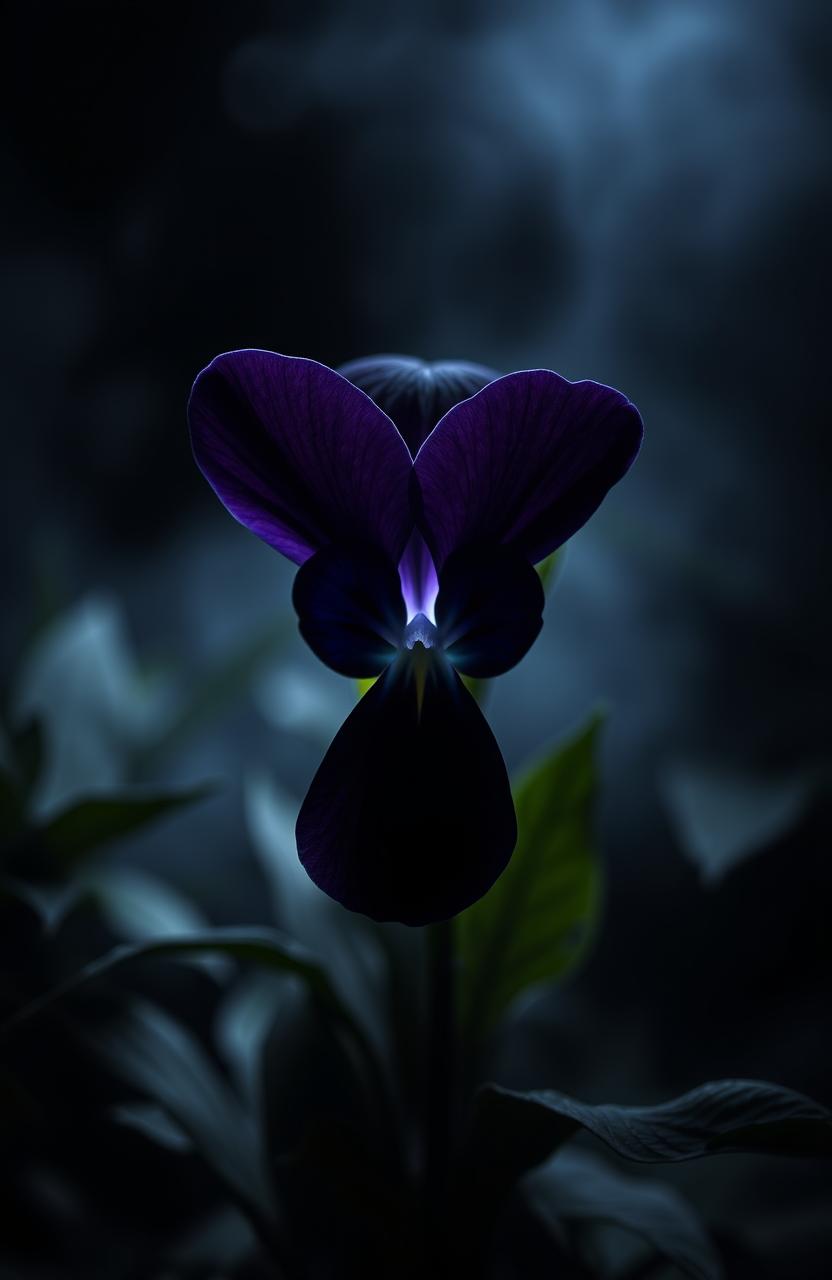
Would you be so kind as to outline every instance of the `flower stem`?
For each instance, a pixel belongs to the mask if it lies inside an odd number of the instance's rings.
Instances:
[[[425,1143],[425,1209],[428,1249],[434,1256],[430,1260],[437,1268],[433,1274],[441,1274],[449,1172],[454,1136],[457,1064],[456,1059],[454,943],[453,920],[430,926],[427,936],[428,956],[428,1035],[426,1084]]]

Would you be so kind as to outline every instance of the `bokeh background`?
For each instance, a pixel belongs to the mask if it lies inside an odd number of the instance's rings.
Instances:
[[[117,850],[118,865],[159,875],[217,924],[263,919],[263,877],[252,851],[274,804],[298,800],[355,693],[305,652],[288,617],[291,568],[225,515],[191,461],[183,411],[193,376],[218,352],[248,344],[337,364],[379,350],[476,361],[503,371],[541,366],[619,386],[642,410],[647,440],[635,469],[572,543],[536,649],[493,689],[488,713],[512,768],[607,704],[600,831],[607,876],[604,930],[592,959],[568,987],[528,1002],[497,1067],[509,1084],[557,1086],[595,1100],[652,1101],[714,1076],[768,1077],[831,1102],[829,810],[828,393],[829,21],[820,0],[536,0],[400,3],[71,4],[13,1],[4,7],[0,388],[4,446],[0,482],[3,676],[11,709],[45,716],[51,750],[37,800],[44,813],[85,788],[132,779],[221,780],[221,792],[203,805]],[[670,1172],[716,1223],[734,1219],[772,1276],[820,1278],[832,1239],[826,1173],[809,1164],[735,1159]]]

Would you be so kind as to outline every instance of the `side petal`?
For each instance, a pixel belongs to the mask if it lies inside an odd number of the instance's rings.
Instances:
[[[407,495],[411,465],[408,449],[392,422],[366,395],[334,371],[314,361],[255,349],[220,354],[199,374],[192,389],[188,409],[192,444],[197,464],[231,514],[269,544],[299,564],[330,541],[362,540],[382,547],[397,563],[412,528]]]
[[[358,703],[332,743],[307,793],[297,824],[298,856],[311,878],[323,891],[350,909],[379,920],[421,925],[451,917],[484,895],[507,865],[516,841],[516,823],[508,778],[500,750],[479,708],[440,653],[417,646],[398,658]]]
[[[414,456],[425,439],[450,408],[471,396],[499,376],[496,372],[480,365],[462,361],[426,362],[412,357],[397,355],[377,355],[352,361],[340,367],[339,372],[368,394],[381,409],[393,420]]]
[[[333,544],[320,550],[303,564],[296,575],[293,591],[293,603],[298,614],[300,632],[318,658],[340,674],[357,678],[376,676],[393,660],[401,643],[407,619],[398,572],[384,554],[372,547],[348,547]]]
[[[448,559],[441,573],[435,610],[441,645],[453,666],[470,677],[489,678],[502,674],[518,663],[531,646],[541,630],[545,593],[538,573],[518,552],[502,547],[475,547],[455,551]]]
[[[572,383],[548,370],[512,373],[488,385],[469,400],[450,409],[421,448],[414,463],[422,508],[421,525],[439,570],[451,552],[470,543],[492,540],[514,548],[532,563],[541,560],[575,533],[596,509],[609,489],[627,472],[640,447],[643,426],[637,410],[620,392],[591,381]]]

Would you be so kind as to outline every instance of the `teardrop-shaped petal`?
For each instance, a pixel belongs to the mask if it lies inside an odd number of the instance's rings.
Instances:
[[[499,748],[478,706],[439,651],[416,646],[403,652],[358,703],[331,745],[309,789],[297,822],[298,853],[307,873],[322,890],[347,907],[381,921],[420,925],[452,917],[484,895],[507,865],[516,841],[516,822],[507,773]]]
[[[270,545],[298,564],[329,542],[363,541],[382,547],[397,564],[413,526],[407,493],[412,462],[406,445],[389,418],[365,394],[338,373],[314,361],[258,350],[241,350],[218,356],[196,378],[188,406],[192,444],[198,465],[230,513]]]
[[[419,451],[415,463],[421,506],[420,524],[439,571],[452,551],[472,543],[494,541],[515,549],[532,563],[542,560],[580,528],[599,505],[608,490],[625,474],[639,450],[643,427],[637,409],[618,391],[591,381],[571,383],[551,371],[537,370],[503,376],[446,414]]]
[[[518,552],[500,546],[474,546],[454,552],[448,559],[441,574],[435,610],[440,642],[449,660],[456,669],[471,677],[488,678],[502,674],[518,663],[531,646],[541,630],[545,593],[538,573]]]
[[[351,547],[333,544],[320,550],[303,564],[296,575],[293,591],[293,602],[299,617],[300,632],[318,658],[340,674],[356,678],[376,676],[393,660],[401,643],[407,618],[398,572],[382,552],[372,547]]]
[[[393,420],[414,455],[438,422],[450,408],[471,396],[499,376],[496,372],[480,365],[462,361],[426,362],[402,355],[378,355],[352,361],[340,368],[339,372],[368,394],[381,409]]]

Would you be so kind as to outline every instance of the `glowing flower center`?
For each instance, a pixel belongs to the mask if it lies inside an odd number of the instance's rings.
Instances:
[[[424,613],[419,612],[408,622],[404,635],[403,647],[412,650],[417,643],[421,643],[427,650],[439,645],[438,631],[436,625],[427,618]]]
[[[436,622],[434,610],[439,588],[437,572],[430,552],[420,533],[414,529],[399,565],[399,572],[402,594],[406,605],[408,625],[421,615],[432,624]]]

